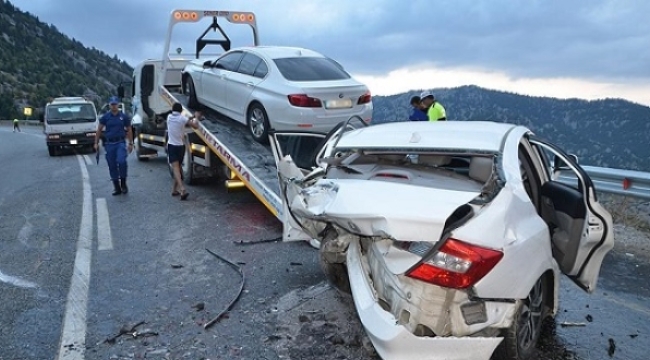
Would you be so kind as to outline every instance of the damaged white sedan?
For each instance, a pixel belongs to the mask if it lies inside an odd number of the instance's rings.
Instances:
[[[574,158],[555,146],[538,138],[525,127],[500,122],[431,122],[388,123],[347,131],[347,125],[335,129],[325,138],[305,133],[273,133],[271,137],[285,203],[284,240],[321,240],[320,260],[329,280],[341,291],[350,292],[362,323],[378,353],[385,359],[488,359],[494,354],[497,359],[527,359],[533,354],[545,318],[557,311],[559,275],[563,272],[585,291],[594,292],[603,258],[614,244],[611,215],[598,203],[593,183]]]

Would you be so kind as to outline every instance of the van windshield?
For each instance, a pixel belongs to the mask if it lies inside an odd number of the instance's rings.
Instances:
[[[97,117],[94,106],[90,104],[59,104],[55,105],[49,105],[47,108],[46,121],[49,123],[73,123],[96,122]]]

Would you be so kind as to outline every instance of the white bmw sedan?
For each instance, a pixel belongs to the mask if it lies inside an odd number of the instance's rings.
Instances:
[[[268,129],[296,131],[301,130],[327,132],[337,124],[354,116],[359,116],[367,122],[371,121],[373,107],[370,92],[366,86],[352,78],[339,63],[317,52],[303,48],[259,46],[232,49],[215,59],[191,61],[184,69],[182,75],[183,92],[189,96],[189,105],[194,108],[204,105],[246,125],[254,139],[259,142],[268,142]]]
[[[554,315],[558,308],[559,280],[562,272],[587,292],[594,292],[603,259],[614,244],[612,217],[598,202],[594,185],[575,159],[554,145],[537,137],[525,127],[502,123],[447,121],[443,122],[405,122],[375,125],[346,132],[332,131],[325,140],[308,134],[272,134],[272,148],[277,160],[285,206],[284,240],[320,240],[321,264],[329,280],[339,289],[350,293],[364,327],[379,354],[385,359],[427,359],[488,360],[496,351],[498,359],[528,359],[532,357],[545,318]]]

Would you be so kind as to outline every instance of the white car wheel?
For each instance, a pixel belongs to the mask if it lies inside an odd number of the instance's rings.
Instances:
[[[184,88],[184,92],[188,95],[189,99],[188,100],[188,106],[193,109],[199,108],[200,104],[198,101],[196,93],[194,84],[192,78],[188,75],[185,80]]]
[[[255,141],[262,143],[268,143],[268,137],[269,123],[267,114],[263,107],[257,103],[253,103],[248,112],[247,120],[247,124],[250,132]]]
[[[522,302],[516,314],[515,319],[511,327],[507,329],[504,335],[504,339],[497,349],[495,353],[499,359],[518,360],[528,359],[532,356],[542,331],[542,326],[545,319],[547,306],[546,302],[548,287],[546,277],[542,276],[535,284],[526,298]]]

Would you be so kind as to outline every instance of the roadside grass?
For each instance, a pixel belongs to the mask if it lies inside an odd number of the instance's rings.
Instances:
[[[614,223],[616,223],[635,228],[646,233],[650,234],[650,201],[633,197],[613,194],[598,193],[599,202],[611,213]]]

